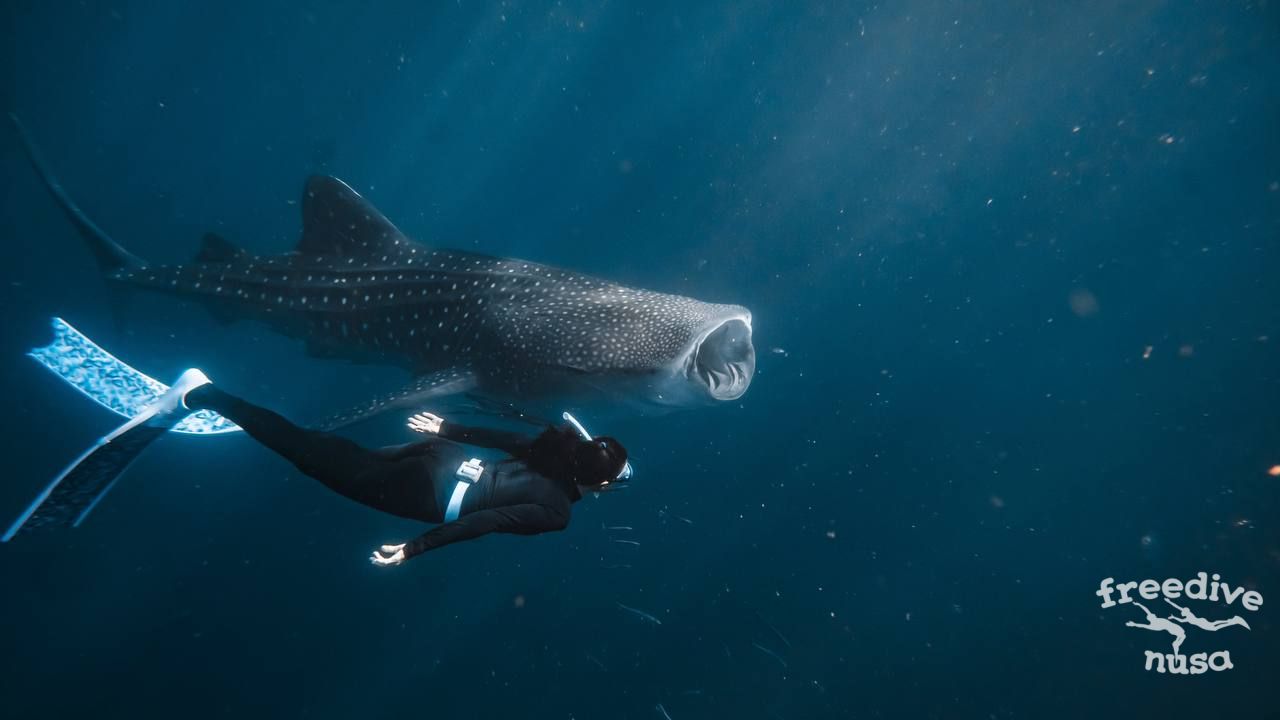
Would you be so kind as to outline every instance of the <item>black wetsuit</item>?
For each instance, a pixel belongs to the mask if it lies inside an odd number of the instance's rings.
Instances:
[[[443,423],[439,437],[400,446],[370,449],[340,436],[299,427],[279,415],[208,385],[194,389],[185,397],[188,407],[213,410],[235,422],[256,440],[294,464],[301,471],[344,496],[375,509],[405,518],[435,523],[443,522],[445,510],[458,480],[455,472],[472,455],[457,442],[500,450],[511,457],[498,462],[486,462],[480,479],[465,493],[458,519],[434,528],[404,546],[406,558],[453,543],[495,532],[529,535],[564,529],[568,525],[572,504],[582,497],[575,483],[560,482],[531,470],[525,462],[535,439],[516,433]]]

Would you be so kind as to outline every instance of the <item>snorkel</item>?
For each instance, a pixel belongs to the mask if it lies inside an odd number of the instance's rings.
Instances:
[[[585,441],[589,442],[593,442],[594,438],[576,418],[567,411],[562,412],[562,418],[574,428]],[[624,462],[623,467],[614,480],[629,480],[633,474],[633,469],[629,461]],[[611,484],[607,480],[606,485]]]

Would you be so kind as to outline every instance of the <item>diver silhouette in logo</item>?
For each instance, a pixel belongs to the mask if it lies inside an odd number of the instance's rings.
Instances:
[[[1196,616],[1189,608],[1180,606],[1166,598],[1165,601],[1180,612],[1180,617],[1170,616],[1169,619],[1175,622],[1194,626],[1207,631],[1213,632],[1232,625],[1239,625],[1247,629],[1252,630],[1247,622],[1240,616],[1234,616],[1226,620],[1212,621]]]
[[[1227,620],[1212,621],[1195,615],[1189,608],[1177,605],[1166,598],[1164,601],[1179,611],[1180,616],[1159,617],[1138,602],[1133,603],[1146,614],[1146,624],[1128,621],[1125,626],[1170,633],[1174,638],[1172,645],[1174,655],[1180,655],[1179,650],[1186,637],[1186,632],[1180,625],[1190,625],[1212,633],[1235,624],[1251,630],[1247,622],[1240,616],[1234,616]]]
[[[1179,650],[1186,637],[1186,633],[1184,629],[1170,619],[1157,616],[1140,603],[1134,602],[1133,604],[1142,609],[1146,616],[1147,624],[1142,624],[1131,621],[1125,622],[1126,626],[1170,633],[1174,638],[1172,645],[1174,656],[1180,655]]]

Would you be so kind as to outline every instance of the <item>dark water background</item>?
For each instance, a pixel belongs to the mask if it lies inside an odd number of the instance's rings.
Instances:
[[[300,184],[311,171],[341,175],[418,240],[568,266],[639,286],[747,305],[754,312],[761,371],[741,403],[608,428],[629,443],[642,471],[630,494],[581,503],[568,532],[536,538],[487,537],[386,571],[364,562],[372,546],[420,531],[332,496],[247,440],[170,439],[143,458],[84,527],[0,546],[0,704],[6,717],[611,718],[674,718],[1266,716],[1280,707],[1277,613],[1280,609],[1280,481],[1265,471],[1280,461],[1280,7],[1268,2],[545,3],[49,2],[6,3],[3,109],[20,112],[73,195],[116,238],[152,261],[186,261],[211,228],[261,253],[286,252],[296,241]],[[161,378],[197,363],[230,389],[304,419],[396,383],[396,372],[306,359],[299,345],[252,325],[221,326],[182,302],[137,301],[117,323],[90,258],[2,132],[4,262],[0,264],[0,391],[7,400],[0,510],[6,523],[64,463],[114,422],[24,358],[55,313]],[[1235,670],[1194,678],[1143,672],[1142,650],[1167,647],[1166,637],[1122,627],[1139,612],[1097,607],[1098,580],[1187,577],[1202,569],[1259,589],[1268,601],[1244,630],[1192,635],[1187,651],[1230,649]],[[369,442],[404,442],[396,418],[358,433]],[[657,615],[654,628],[617,609],[618,601]],[[1240,610],[1205,606],[1213,618]]]

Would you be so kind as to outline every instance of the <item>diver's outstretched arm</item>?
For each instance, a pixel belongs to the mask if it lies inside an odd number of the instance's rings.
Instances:
[[[463,516],[456,520],[436,527],[403,546],[404,559],[408,559],[427,551],[437,549],[446,545],[479,537],[489,533],[506,533],[528,535],[563,529],[568,526],[568,516],[548,506],[539,504],[521,504],[511,506],[482,510]]]
[[[534,439],[520,433],[461,425],[453,422],[446,422],[443,418],[426,412],[417,414],[410,418],[408,425],[413,430],[423,433],[433,433],[447,439],[475,446],[500,450],[512,456],[522,457],[526,455]]]
[[[519,457],[526,456],[534,438],[515,432],[460,425],[452,422],[447,422],[442,424],[439,435],[447,439],[480,447],[497,449],[510,455]]]

